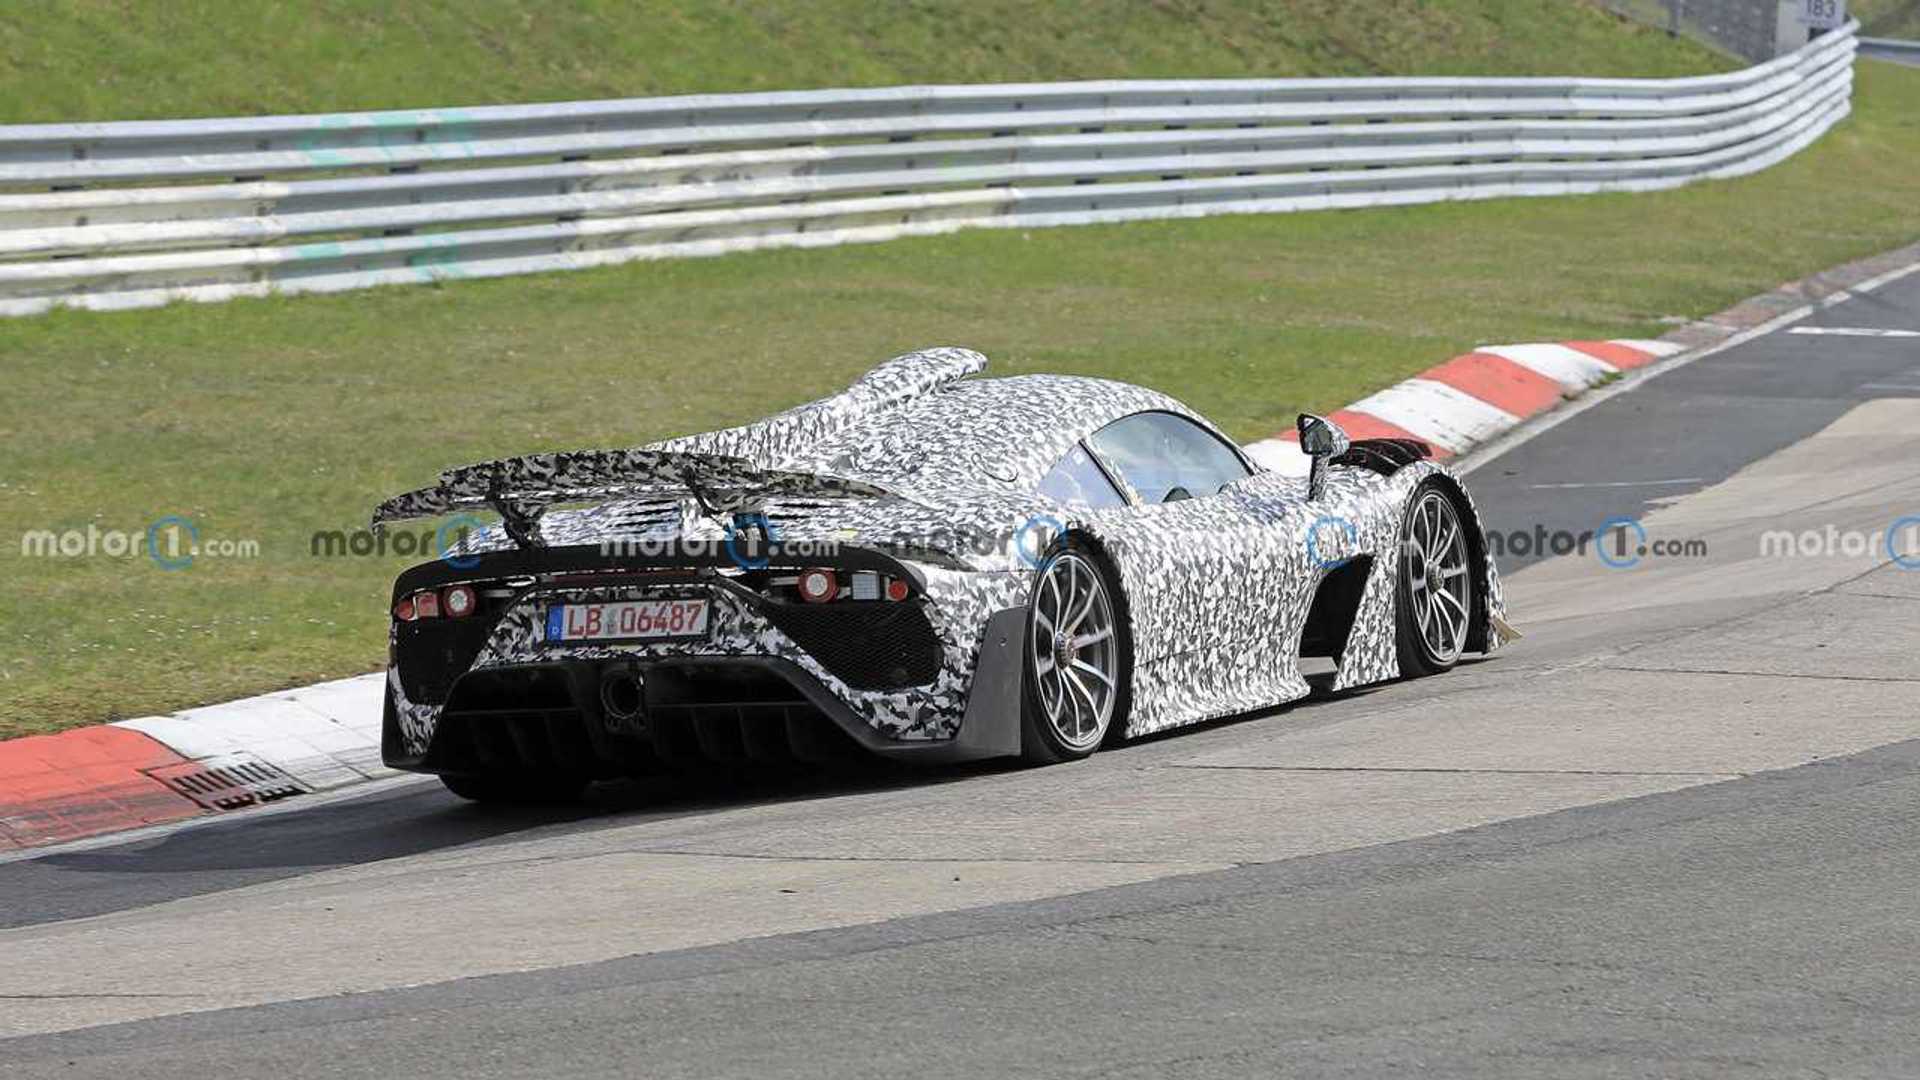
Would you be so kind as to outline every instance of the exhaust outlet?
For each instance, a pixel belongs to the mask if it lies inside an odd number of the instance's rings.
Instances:
[[[644,707],[644,685],[638,671],[632,668],[617,668],[606,671],[601,678],[599,690],[606,726],[609,730],[617,732],[629,731],[637,733],[641,730]]]

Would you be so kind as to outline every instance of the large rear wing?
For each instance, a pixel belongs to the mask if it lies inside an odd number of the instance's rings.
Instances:
[[[535,546],[531,528],[548,506],[623,498],[694,498],[704,511],[714,515],[747,512],[774,498],[879,498],[899,494],[868,482],[822,474],[761,468],[740,457],[647,449],[628,449],[535,454],[467,465],[442,472],[437,484],[390,498],[377,507],[371,520],[375,529],[393,521],[441,516],[459,511],[491,510],[499,513],[510,536],[522,547]]]

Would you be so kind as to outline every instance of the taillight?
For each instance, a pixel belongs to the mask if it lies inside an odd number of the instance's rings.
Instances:
[[[834,599],[838,591],[837,575],[830,569],[808,569],[799,574],[797,585],[801,600],[812,603],[824,603]]]
[[[912,593],[910,582],[870,570],[842,570],[820,567],[802,570],[790,577],[774,577],[765,583],[768,594],[784,600],[797,595],[800,601],[811,604],[858,602],[905,601]]]
[[[470,586],[460,585],[446,589],[441,595],[441,609],[447,617],[459,618],[472,614],[476,607],[476,594]]]
[[[459,618],[474,614],[478,609],[478,594],[474,587],[467,585],[455,585],[442,590],[418,590],[397,601],[392,612],[396,620],[408,622],[441,617]]]

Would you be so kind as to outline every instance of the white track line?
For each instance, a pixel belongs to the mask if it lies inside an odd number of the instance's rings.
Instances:
[[[1715,344],[1691,351],[1683,351],[1627,374],[1619,381],[1527,422],[1501,438],[1482,446],[1464,460],[1452,463],[1457,473],[1467,474],[1497,459],[1517,447],[1616,396],[1634,391],[1649,381],[1699,360],[1763,336],[1769,335],[1818,311],[1866,294],[1920,271],[1920,261],[1884,273],[1731,336]]]
[[[1577,482],[1540,484],[1528,485],[1533,490],[1554,490],[1596,488],[1618,488],[1678,485],[1703,482],[1703,478],[1694,477],[1657,480],[1601,482]]]
[[[1810,327],[1796,327],[1786,332],[1796,335],[1809,335],[1877,338],[1884,337],[1904,338],[1909,337],[1920,337],[1920,331],[1897,329],[1858,328],[1836,327]]]

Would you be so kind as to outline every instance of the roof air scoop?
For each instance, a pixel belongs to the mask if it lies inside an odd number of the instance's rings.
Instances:
[[[897,356],[874,367],[848,387],[846,394],[872,404],[890,403],[923,395],[939,387],[985,370],[989,361],[984,355],[974,350],[958,347],[933,347]]]
[[[900,355],[877,365],[836,395],[794,407],[752,424],[652,443],[647,449],[738,457],[766,468],[783,468],[805,459],[813,445],[876,414],[932,392],[987,368],[987,358],[975,350],[957,347],[934,347]]]

